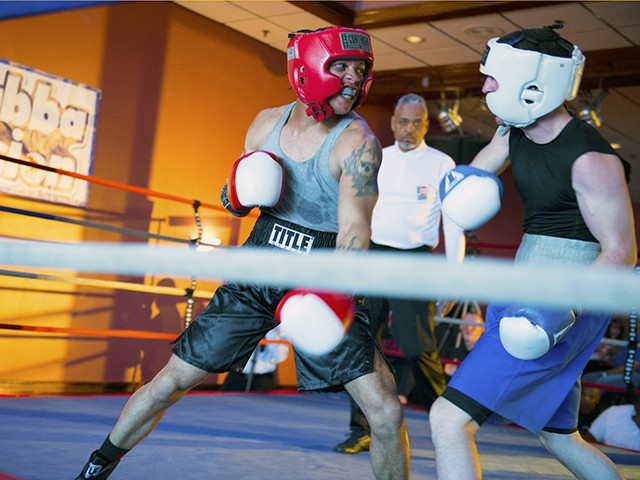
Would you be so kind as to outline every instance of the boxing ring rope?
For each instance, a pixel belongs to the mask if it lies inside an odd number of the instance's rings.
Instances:
[[[51,220],[107,231],[129,235],[143,238],[169,241],[177,243],[190,244],[194,244],[195,240],[150,233],[145,231],[121,227],[116,227],[84,220],[79,220],[52,214],[47,214],[10,207],[0,206],[0,212],[11,213],[47,220]],[[199,242],[196,245],[211,247],[215,247],[215,245]]]
[[[194,298],[209,299],[214,292],[196,291],[196,276],[228,281],[267,283],[287,287],[304,287],[410,298],[446,298],[463,301],[522,303],[558,308],[581,304],[589,308],[627,314],[638,308],[640,287],[638,278],[621,269],[600,269],[596,272],[585,268],[563,267],[524,267],[505,262],[468,257],[462,266],[451,266],[443,260],[432,258],[406,260],[392,253],[372,252],[315,252],[306,257],[256,249],[237,251],[202,243],[202,227],[198,210],[202,207],[226,212],[224,207],[100,178],[33,163],[0,154],[2,160],[129,192],[192,205],[198,232],[197,238],[186,239],[9,207],[0,206],[0,211],[71,224],[145,238],[197,246],[215,247],[215,251],[204,254],[191,249],[187,251],[171,247],[149,247],[144,245],[102,242],[75,244],[57,243],[39,244],[26,241],[0,241],[0,264],[16,266],[70,270],[85,272],[142,275],[160,273],[190,277],[191,288],[163,287],[68,276],[39,274],[0,269],[0,275],[39,280],[63,282],[82,286],[186,297],[187,305],[185,324],[190,324]],[[172,341],[178,334],[136,330],[108,330],[0,324],[0,330],[11,330],[32,333],[51,333],[75,337],[130,338]],[[468,241],[467,247],[516,250],[518,246]],[[436,321],[454,324],[483,324],[447,317],[436,317]],[[288,340],[263,340],[261,344],[291,344]],[[625,346],[627,342],[604,338],[603,343]],[[489,282],[475,282],[477,278],[489,279]]]
[[[60,327],[42,326],[20,325],[0,323],[0,330],[7,330],[34,333],[49,333],[62,334],[67,336],[80,337],[116,338],[133,339],[174,341],[180,333],[169,333],[149,331],[125,329],[93,329],[70,327]],[[261,345],[273,344],[290,345],[289,340],[280,340],[262,339],[260,342]]]
[[[176,338],[178,334],[136,330],[116,329],[94,329],[62,327],[34,326],[8,324],[0,323],[0,330],[6,330],[37,334],[50,333],[63,335],[66,337],[111,338],[145,340],[157,340],[172,341]],[[597,388],[614,392],[621,393],[626,392],[625,388],[599,384],[591,382],[582,382],[582,386]],[[283,339],[263,339],[258,343],[261,345],[290,345],[291,341]],[[483,323],[466,321],[456,322],[455,319],[445,319],[453,321],[451,323],[483,325]],[[460,360],[441,358],[443,364],[447,363],[460,364]],[[611,340],[611,343],[621,344],[626,345],[622,341]],[[603,339],[604,342],[609,339]]]
[[[144,339],[173,340],[179,334],[166,333],[138,330],[98,329],[89,329],[70,327],[59,327],[43,326],[21,325],[0,323],[0,330],[15,330],[27,332],[58,333],[73,336],[110,337],[121,338]],[[480,322],[468,321],[447,317],[435,317],[436,323],[448,323],[458,325],[471,325],[484,327],[484,323]],[[627,342],[620,340],[603,338],[601,343],[606,343],[617,346],[626,346]],[[273,340],[263,339],[260,344],[290,344],[290,340]]]
[[[137,230],[129,228],[111,226],[100,223],[70,218],[57,215],[41,213],[17,208],[0,206],[0,212],[16,214],[47,220],[52,220],[75,225],[149,239],[167,241],[185,244],[195,247],[202,246],[212,248],[216,245],[202,242],[203,230],[199,213],[200,207],[227,212],[222,206],[152,190],[118,182],[90,175],[81,174],[74,172],[11,157],[0,153],[0,159],[12,163],[26,167],[33,168],[73,178],[95,184],[128,192],[191,205],[193,209],[194,217],[197,229],[197,238],[187,239],[151,233],[147,231]],[[187,305],[185,316],[185,327],[191,322],[194,303],[193,293],[196,289],[197,281],[195,276],[191,276],[191,287],[186,289]],[[251,216],[256,217],[255,212]]]
[[[262,283],[288,287],[304,287],[403,298],[450,298],[454,300],[474,299],[482,303],[497,302],[528,304],[563,309],[573,305],[585,305],[588,309],[626,314],[640,305],[640,277],[631,270],[609,267],[593,268],[569,266],[515,265],[511,262],[476,258],[459,265],[449,265],[443,257],[410,258],[390,252],[317,251],[305,256],[256,248],[248,249],[216,249],[208,253],[161,246],[153,247],[137,244],[98,242],[40,244],[26,241],[0,241],[0,264],[93,272],[144,275],[150,273],[190,277],[195,276],[228,281]]]
[[[0,329],[5,330],[11,330],[25,332],[50,333],[64,334],[71,336],[96,337],[105,338],[130,338],[135,339],[174,340],[178,334],[148,331],[124,329],[100,329],[74,328],[41,326],[19,325],[0,323]]]
[[[143,275],[151,272],[187,276],[215,277],[220,280],[265,283],[290,287],[305,287],[411,298],[435,298],[444,296],[459,300],[470,298],[488,302],[495,301],[527,303],[562,308],[575,303],[587,304],[590,308],[626,313],[639,305],[640,277],[631,271],[615,268],[594,269],[570,267],[531,266],[523,267],[504,261],[473,259],[464,265],[452,266],[443,259],[431,257],[407,259],[402,255],[384,252],[316,252],[305,256],[260,249],[218,249],[206,253],[169,247],[149,247],[138,244],[88,243],[64,243],[42,244],[37,242],[0,240],[0,264],[93,272]],[[172,340],[176,335],[130,330],[101,330],[0,324],[0,329],[102,337]],[[453,323],[467,324],[477,322],[440,318]],[[289,344],[285,341],[262,340],[262,344],[275,343]],[[180,289],[156,287],[167,293]],[[490,278],[491,282],[475,282],[476,278]],[[42,278],[64,278],[45,274]],[[455,286],[457,293],[452,293],[451,285]],[[36,278],[36,274],[25,274]]]
[[[638,345],[637,333],[638,309],[633,307],[629,315],[629,325],[628,348],[624,366],[623,379],[627,389],[627,396],[630,401],[634,399],[634,387],[632,378],[635,364]],[[634,270],[638,277],[640,277],[640,266],[637,264]]]
[[[499,249],[514,250],[514,251],[518,249],[518,245],[508,244],[496,244],[485,242],[473,241],[469,241],[466,245],[470,248],[482,248]]]
[[[172,296],[187,297],[190,289],[182,289],[177,287],[159,286],[139,284],[128,282],[111,281],[107,280],[78,277],[43,274],[11,270],[0,269],[0,275],[5,276],[28,279],[61,282],[82,286],[104,288],[110,289]],[[209,299],[212,297],[214,292],[206,291],[194,291],[191,293],[194,298]]]
[[[189,240],[152,234],[131,229],[121,229],[117,227],[109,227],[113,231],[137,235],[141,234],[147,238],[155,238],[173,241],[179,243],[200,244],[201,234],[201,226],[199,222],[198,208],[203,207],[226,212],[224,207],[178,196],[113,181],[94,176],[90,176],[14,158],[0,154],[0,159],[6,161],[31,168],[39,169],[114,188],[130,192],[174,201],[191,205],[193,206],[199,233],[198,239]],[[17,209],[11,209],[0,206],[0,210],[15,213],[25,214],[54,220],[67,221],[81,225],[101,228],[106,226],[90,222],[86,222],[50,215],[44,215]],[[470,247],[481,247],[511,249],[518,248],[513,245],[500,245],[483,242],[469,242]],[[415,292],[421,297],[429,296],[429,292],[424,290],[424,285],[419,292]],[[486,302],[500,298],[499,294],[484,297]],[[603,308],[618,308],[614,305],[607,306],[603,304]],[[130,273],[111,270],[107,270],[112,273]],[[204,276],[209,276],[211,272],[205,272]],[[583,303],[591,303],[588,298]],[[397,293],[402,297],[402,291]],[[182,275],[187,275],[183,270]],[[138,272],[143,275],[146,272]],[[32,266],[41,266],[45,264],[37,265]],[[193,279],[193,275],[188,275]]]
[[[161,192],[150,190],[145,188],[122,183],[90,175],[86,175],[18,159],[0,154],[0,160],[2,160],[28,167],[42,170],[86,181],[92,183],[129,192],[163,199],[191,205],[197,204],[200,207],[221,211],[227,211],[220,205],[216,205]]]
[[[461,326],[464,325],[468,325],[480,327],[484,327],[484,322],[480,322],[476,321],[459,319],[445,316],[443,317],[436,316],[434,319],[436,324],[440,323],[444,323]],[[614,339],[603,337],[600,343],[604,343],[616,346],[626,347],[629,343],[627,341],[618,339]]]
[[[215,245],[201,242],[203,231],[199,213],[199,207],[226,212],[222,206],[130,185],[94,176],[87,175],[34,163],[0,154],[1,160],[74,178],[110,188],[190,205],[192,206],[198,234],[195,239],[187,239],[151,233],[145,231],[107,225],[99,223],[4,206],[0,206],[0,211],[43,219],[50,220],[149,239],[167,241],[189,245],[193,247],[203,246],[208,247],[215,247]],[[0,270],[0,275],[39,280],[54,281],[89,287],[94,287],[145,293],[186,297],[187,307],[185,314],[185,325],[190,322],[195,298],[210,299],[214,292],[196,291],[196,277],[191,275],[191,288],[181,289],[172,287],[152,286],[125,282],[121,282],[66,276],[52,275],[4,270]],[[172,340],[178,335],[136,330],[107,330],[87,329],[0,324],[0,329],[39,333],[55,333],[96,337],[136,338],[142,339]],[[273,343],[283,343],[283,341],[262,340],[262,344]]]

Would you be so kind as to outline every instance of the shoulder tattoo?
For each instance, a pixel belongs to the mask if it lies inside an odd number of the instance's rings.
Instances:
[[[357,196],[372,196],[377,194],[377,173],[379,168],[381,156],[381,147],[377,141],[368,142],[364,141],[360,147],[356,149],[345,159],[344,163],[345,173],[351,178],[352,184]]]

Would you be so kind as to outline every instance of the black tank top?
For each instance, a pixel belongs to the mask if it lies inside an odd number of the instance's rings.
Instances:
[[[576,159],[588,152],[596,152],[617,155],[606,140],[590,125],[578,119],[572,119],[555,139],[546,144],[537,144],[528,139],[520,129],[511,128],[509,154],[516,188],[525,206],[524,233],[566,238],[594,242],[598,242],[588,229],[580,212],[571,179],[571,168]]]

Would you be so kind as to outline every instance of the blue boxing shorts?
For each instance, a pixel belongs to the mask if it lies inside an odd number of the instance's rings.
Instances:
[[[544,355],[534,360],[520,360],[510,355],[501,344],[499,333],[499,322],[507,305],[490,304],[487,310],[484,332],[452,377],[442,396],[468,413],[477,423],[482,424],[491,413],[495,413],[537,434],[542,430],[560,433],[570,433],[576,431],[580,396],[580,375],[605,332],[611,317],[609,314],[585,312],[577,318],[576,322],[563,338]],[[591,263],[598,253],[597,244],[586,242],[548,237],[525,235],[515,261],[521,263],[552,263],[578,264]]]
[[[211,373],[220,373],[229,371],[242,372],[250,356],[266,333],[277,325],[274,317],[277,306],[288,290],[268,285],[230,283],[219,286],[205,310],[189,326],[175,342],[173,353],[186,362]],[[370,331],[369,316],[365,307],[358,304],[354,321],[342,342],[327,355],[313,356],[294,351],[298,389],[302,391],[311,390],[340,391],[344,384],[373,371],[373,358],[377,345]],[[263,212],[257,221],[249,237],[241,248],[254,247],[280,249],[289,253],[309,250],[335,248],[336,233],[332,232],[320,232],[277,218]]]

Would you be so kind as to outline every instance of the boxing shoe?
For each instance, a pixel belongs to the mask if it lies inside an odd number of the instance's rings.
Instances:
[[[370,435],[356,431],[351,431],[347,439],[343,442],[338,444],[334,447],[334,451],[349,454],[357,454],[357,453],[369,451],[370,447]]]
[[[88,479],[97,480],[105,480],[108,478],[120,461],[119,459],[110,462],[100,455],[96,449],[91,455],[88,461],[83,468],[81,472],[74,480],[84,480]]]

